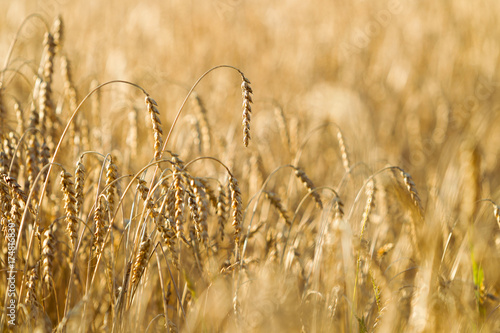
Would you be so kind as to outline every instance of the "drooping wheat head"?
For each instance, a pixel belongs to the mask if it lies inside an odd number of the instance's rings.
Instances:
[[[131,282],[132,286],[136,286],[139,282],[147,265],[147,262],[151,245],[151,240],[148,236],[144,236],[139,246],[139,248],[132,267],[132,273]]]
[[[154,156],[157,161],[161,158],[162,140],[163,131],[162,130],[160,118],[160,114],[158,110],[156,101],[152,99],[148,94],[145,99],[146,106],[151,118],[153,128],[154,136]]]
[[[264,193],[266,197],[270,202],[278,211],[280,215],[288,226],[292,225],[291,224],[291,221],[289,217],[289,214],[286,208],[283,206],[281,198],[275,193],[273,192],[265,191]]]
[[[315,191],[315,187],[313,183],[303,170],[298,167],[294,167],[296,177],[300,179],[308,191],[316,202],[317,206],[322,210],[323,206],[320,195]]]
[[[252,110],[251,107],[251,103],[253,103],[252,97],[253,91],[250,85],[250,81],[240,72],[243,81],[241,85],[243,101],[242,105],[243,107],[243,119],[242,123],[243,127],[243,140],[245,147],[249,147],[248,146],[250,139],[250,126],[251,114]]]

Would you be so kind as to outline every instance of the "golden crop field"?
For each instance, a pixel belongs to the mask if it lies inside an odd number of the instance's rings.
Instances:
[[[133,0],[0,0],[0,252],[0,330],[13,332],[500,332],[500,25],[500,3],[492,0],[420,1],[384,0],[367,1]]]

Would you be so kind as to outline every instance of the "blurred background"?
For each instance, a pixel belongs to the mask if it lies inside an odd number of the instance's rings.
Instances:
[[[85,96],[92,78],[102,82],[114,79],[130,80],[143,86],[159,103],[162,116],[171,121],[186,92],[201,74],[213,66],[227,64],[240,68],[252,83],[255,93],[254,119],[255,141],[269,132],[267,117],[269,109],[278,103],[289,119],[301,114],[301,122],[332,120],[344,129],[360,160],[383,159],[418,167],[443,143],[445,136],[470,134],[478,138],[488,137],[491,145],[486,157],[491,169],[498,154],[498,136],[489,132],[491,120],[498,122],[495,106],[498,84],[499,27],[496,23],[500,5],[494,1],[471,2],[467,1],[312,1],[255,1],[233,0],[189,1],[95,1],[38,0],[34,1],[0,1],[3,17],[0,29],[0,54],[5,55],[18,27],[29,14],[37,13],[50,24],[56,15],[62,15],[66,29],[64,51],[72,62],[79,94]],[[212,123],[238,124],[240,117],[236,75],[227,70],[209,77],[196,89],[205,101]],[[21,32],[14,51],[15,57],[27,59],[40,56],[35,40],[42,41],[44,31],[41,19],[30,19]],[[382,157],[376,153],[378,147],[399,146],[385,151]],[[479,113],[471,121],[470,113]]]

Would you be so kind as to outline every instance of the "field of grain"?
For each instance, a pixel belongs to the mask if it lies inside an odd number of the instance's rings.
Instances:
[[[0,223],[0,330],[18,332],[500,332],[500,27],[497,23],[500,4],[492,0],[355,1],[171,0],[138,1],[0,0]]]

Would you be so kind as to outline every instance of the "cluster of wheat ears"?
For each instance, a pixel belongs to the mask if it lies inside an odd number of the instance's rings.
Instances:
[[[0,216],[2,228],[0,290],[2,330],[87,332],[158,331],[216,332],[259,331],[345,332],[440,331],[449,328],[468,331],[494,331],[500,328],[498,251],[499,205],[483,195],[481,162],[484,157],[479,143],[468,137],[461,145],[460,167],[440,176],[458,180],[457,190],[441,189],[437,174],[425,185],[425,202],[419,193],[420,185],[406,168],[386,164],[377,169],[354,160],[348,145],[350,138],[336,123],[326,123],[307,134],[298,120],[290,121],[282,107],[273,102],[275,113],[270,116],[277,126],[273,146],[291,158],[288,164],[274,165],[273,153],[250,142],[253,87],[243,71],[231,66],[217,66],[204,73],[188,92],[165,136],[162,108],[143,86],[127,81],[91,82],[86,96],[77,87],[63,46],[64,26],[60,17],[45,31],[39,65],[33,68],[34,81],[20,70],[25,64],[15,60],[15,39],[0,78]],[[241,82],[243,142],[235,147],[234,138],[218,131],[195,88],[208,74],[222,71],[234,72]],[[126,86],[133,95],[125,137],[117,140],[116,151],[104,152],[96,145],[107,133],[97,132],[99,115],[108,112],[99,101],[116,86]],[[11,298],[7,291],[9,226],[15,224],[16,314],[15,325],[10,325],[7,308]],[[310,176],[316,167],[338,176],[336,185]],[[149,115],[149,129],[140,128],[140,115]],[[447,122],[436,124],[436,131],[446,129]],[[177,134],[179,125],[191,135]],[[320,141],[314,141],[314,133],[322,133]]]

